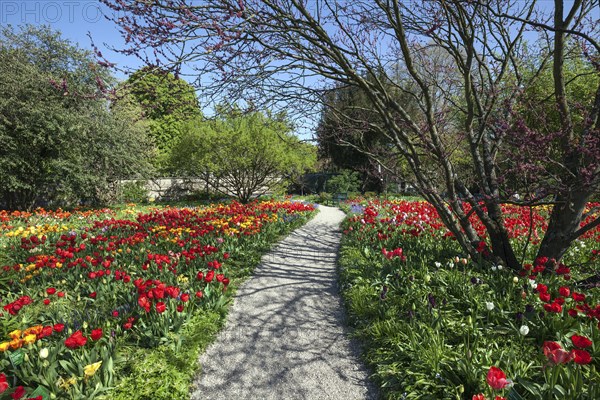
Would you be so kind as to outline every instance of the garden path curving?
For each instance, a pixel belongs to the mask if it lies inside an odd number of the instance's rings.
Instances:
[[[377,397],[374,388],[367,380],[367,371],[359,361],[356,344],[348,339],[344,323],[344,313],[338,292],[335,262],[341,234],[338,226],[344,217],[343,213],[335,208],[320,206],[320,211],[309,223],[293,232],[264,256],[253,276],[240,287],[228,316],[226,328],[200,358],[202,369],[194,384],[191,399],[305,399],[326,400],[373,399]]]

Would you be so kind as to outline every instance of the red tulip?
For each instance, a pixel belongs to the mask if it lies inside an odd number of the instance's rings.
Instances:
[[[53,333],[53,329],[52,326],[45,326],[41,329],[43,330],[38,334],[38,339],[41,338],[49,336]]]
[[[205,282],[208,283],[212,282],[213,279],[215,274],[214,271],[215,270],[212,270],[208,271],[204,279]]]
[[[547,312],[558,313],[562,312],[562,307],[557,301],[554,302],[550,304],[544,304],[544,308]]]
[[[97,341],[98,340],[102,337],[103,333],[103,329],[99,328],[97,329],[92,330],[91,335],[92,336],[90,336],[93,341]]]
[[[577,317],[578,314],[576,310],[574,309],[569,309],[568,312],[569,316],[573,317]]]
[[[572,350],[573,361],[578,364],[589,364],[591,361],[591,356],[587,351],[583,350],[575,349],[576,350]]]
[[[548,289],[549,288],[545,285],[540,283],[538,285],[537,283],[536,291],[537,289],[538,293],[547,293]]]
[[[149,299],[145,296],[143,296],[138,298],[138,302],[139,306],[143,308],[146,312],[148,312],[150,311],[151,303]]]
[[[568,287],[564,286],[559,288],[559,293],[561,296],[568,297],[570,294],[570,289]]]
[[[67,348],[74,349],[84,346],[87,342],[87,338],[85,338],[80,330],[79,330],[75,332],[69,337],[64,342]]]
[[[8,389],[9,385],[7,382],[7,378],[5,374],[4,373],[0,373],[0,393],[2,393]]]
[[[572,294],[572,298],[577,302],[581,302],[585,301],[586,297],[585,294],[577,293],[578,292],[573,292]]]
[[[539,295],[540,300],[546,303],[550,301],[551,297],[552,296],[548,293],[544,292],[542,294],[542,291]]]
[[[509,383],[504,372],[499,368],[492,366],[489,370],[487,375],[486,380],[492,389],[497,390],[504,389]]]
[[[546,341],[543,346],[543,350],[544,354],[552,364],[563,364],[569,362],[572,358],[572,354],[561,347],[561,345],[556,342]]]
[[[12,399],[17,400],[22,398],[25,394],[25,390],[23,386],[18,386],[11,395]]]
[[[577,335],[573,335],[572,337],[571,335],[571,340],[574,345],[575,346],[579,348],[588,348],[588,347],[592,346],[592,341],[589,339],[583,336]]]

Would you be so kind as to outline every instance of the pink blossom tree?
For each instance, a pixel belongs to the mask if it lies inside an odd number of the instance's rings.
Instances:
[[[314,116],[329,88],[343,86],[360,89],[378,118],[372,120],[368,130],[384,136],[393,151],[406,160],[419,191],[436,209],[465,252],[476,258],[482,239],[486,241],[483,252],[489,260],[518,269],[522,261],[511,243],[502,212],[502,204],[511,201],[527,205],[544,203],[553,205],[548,226],[537,255],[559,260],[577,237],[600,224],[592,209],[586,214],[586,204],[598,190],[600,93],[597,83],[586,100],[575,104],[568,97],[569,82],[565,78],[565,58],[576,58],[585,62],[595,76],[600,72],[598,0],[554,1],[549,10],[542,10],[537,1],[497,0],[434,0],[423,2],[388,0],[205,0],[201,1],[171,0],[141,1],[103,0],[114,12],[114,18],[130,47],[123,50],[153,64],[194,72],[207,97],[242,99],[256,106],[279,106]],[[536,84],[545,69],[551,68],[551,104],[548,111],[556,114],[559,122],[554,129],[523,117],[517,106],[529,87]],[[481,237],[469,220],[474,212],[486,228],[486,237]],[[384,160],[353,142],[344,143],[365,152],[385,167]],[[457,153],[468,156],[468,171],[457,166]],[[419,105],[410,111],[400,99],[408,97]],[[519,184],[507,186],[509,170]],[[463,206],[465,201],[471,204],[468,213]],[[530,173],[535,165],[542,173]]]

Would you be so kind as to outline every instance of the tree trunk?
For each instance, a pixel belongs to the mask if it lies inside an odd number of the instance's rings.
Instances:
[[[564,195],[562,194],[557,197],[557,203],[552,210],[547,230],[538,251],[537,257],[546,257],[559,261],[576,238],[574,234],[580,227],[583,212],[591,194],[585,192],[577,191]]]

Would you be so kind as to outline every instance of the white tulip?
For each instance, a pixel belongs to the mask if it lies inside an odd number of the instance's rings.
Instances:
[[[40,358],[45,359],[48,357],[49,353],[49,352],[48,348],[42,348],[39,353]]]

